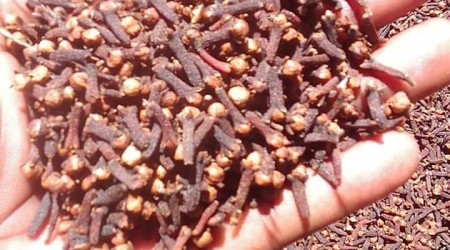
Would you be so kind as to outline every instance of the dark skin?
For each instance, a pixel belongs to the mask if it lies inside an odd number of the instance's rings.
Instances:
[[[414,139],[408,133],[391,131],[371,140],[359,143],[343,154],[342,184],[335,190],[323,180],[312,173],[307,183],[307,197],[311,210],[311,216],[306,222],[299,217],[290,191],[285,191],[277,204],[263,204],[259,208],[246,211],[242,225],[237,228],[223,226],[215,236],[214,249],[278,249],[327,225],[387,195],[408,180],[418,164],[419,158],[419,149]],[[27,239],[26,231],[41,199],[33,191],[33,186],[21,174],[18,167],[26,161],[29,144],[26,132],[27,124],[24,102],[22,96],[9,88],[14,71],[18,66],[14,58],[4,50],[3,42],[0,37],[0,208],[0,245],[12,249],[61,249],[63,242],[58,236],[48,245],[44,244],[45,233],[35,240]],[[390,40],[374,53],[374,58],[380,62],[403,71],[410,75],[416,84],[413,88],[402,82],[387,82],[390,87],[406,91],[414,102],[444,87],[450,80],[450,32],[450,21],[437,19],[428,21],[406,31]],[[374,14],[376,26],[381,27],[425,2],[420,0],[401,0],[383,1],[370,0],[369,5]],[[28,18],[22,1],[0,0],[0,17],[6,13],[15,13]],[[155,238],[149,239],[148,232],[144,232],[146,240],[136,240],[138,249],[151,249]],[[239,234],[235,235],[238,228]]]

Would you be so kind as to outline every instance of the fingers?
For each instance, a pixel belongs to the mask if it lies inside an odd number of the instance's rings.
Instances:
[[[372,11],[374,20],[376,26],[380,28],[394,21],[400,17],[413,10],[421,5],[427,1],[425,0],[388,0],[390,1],[382,0],[366,0],[368,7]]]
[[[0,146],[0,200],[4,202],[0,206],[0,225],[2,225],[2,221],[23,203],[30,195],[31,191],[29,182],[23,176],[20,171],[20,165],[24,163],[27,156],[28,146],[26,113],[26,109],[22,95],[10,88],[14,71],[17,66],[16,62],[10,55],[5,52],[0,52]]]
[[[403,32],[389,40],[382,48],[376,51],[373,55],[375,59],[383,64],[402,71],[409,75],[416,84],[412,87],[405,82],[401,81],[386,81],[391,88],[397,91],[402,90],[406,91],[412,101],[417,101],[443,88],[450,83],[450,21],[443,19],[432,19],[423,23],[413,27]]]
[[[352,19],[354,19],[352,10],[350,7],[349,3],[366,2],[368,7],[372,13],[374,22],[377,27],[380,28],[393,21],[401,17],[406,14],[410,11],[416,8],[427,1],[425,0],[383,0],[385,1],[377,0],[340,0],[341,4],[343,8],[343,14],[347,16]]]
[[[262,214],[256,209],[251,209],[244,219],[241,229],[235,238],[232,226],[225,226],[224,239],[220,240],[218,249],[278,249],[289,243],[325,226],[354,211],[383,197],[405,182],[411,175],[419,162],[419,150],[413,138],[405,132],[386,132],[377,141],[373,140],[361,142],[344,153],[342,160],[343,165],[342,184],[335,190],[319,176],[312,176],[306,183],[306,190],[311,216],[307,221],[302,221],[299,216],[290,191],[284,191],[282,201],[270,209],[266,214]]]

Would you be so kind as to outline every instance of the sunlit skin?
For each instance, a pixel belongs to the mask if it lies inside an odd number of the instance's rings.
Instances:
[[[342,161],[342,184],[336,189],[331,188],[325,181],[312,173],[306,184],[307,199],[311,209],[311,217],[307,220],[300,220],[290,191],[285,190],[275,204],[261,204],[258,208],[247,210],[239,227],[224,226],[215,232],[213,249],[278,249],[319,229],[387,195],[409,179],[419,162],[419,149],[412,136],[405,132],[385,132],[372,140],[361,142],[345,152]],[[48,245],[44,245],[45,233],[35,240],[27,238],[26,231],[39,204],[40,194],[35,193],[34,183],[30,183],[21,174],[18,167],[26,161],[29,144],[25,104],[21,95],[10,88],[14,72],[19,66],[13,57],[4,48],[4,40],[0,39],[0,202],[0,245],[2,249],[61,249],[63,242],[58,236]],[[397,90],[405,90],[414,102],[444,87],[450,80],[450,21],[435,19],[423,23],[400,34],[388,41],[374,53],[374,57],[380,62],[403,71],[410,75],[416,84],[412,87],[402,82],[387,82],[390,87]],[[369,0],[369,6],[373,12],[376,25],[381,27],[425,2],[420,0]],[[15,13],[30,21],[23,0],[0,0],[0,16],[9,13]],[[156,239],[156,231],[139,231],[135,240],[138,249],[151,249]]]

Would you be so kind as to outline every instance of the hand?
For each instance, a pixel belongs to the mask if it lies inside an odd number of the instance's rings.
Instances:
[[[414,138],[405,132],[385,132],[371,141],[360,142],[343,154],[342,184],[335,190],[317,175],[312,175],[306,183],[307,198],[311,211],[311,217],[307,220],[300,220],[290,191],[284,191],[278,203],[246,211],[242,225],[239,229],[239,234],[230,226],[224,226],[215,237],[215,248],[220,249],[278,249],[327,225],[387,195],[405,182],[411,175],[419,162],[419,150]],[[0,246],[5,249],[61,249],[63,242],[58,236],[49,246],[44,244],[45,233],[37,240],[27,239],[26,232],[39,203],[39,198],[34,194],[33,185],[20,174],[19,166],[26,161],[28,147],[26,107],[22,96],[10,88],[14,71],[19,66],[14,58],[5,51],[0,37],[0,205]],[[380,62],[403,71],[411,76],[416,84],[413,88],[400,81],[388,83],[391,88],[406,91],[414,102],[444,87],[450,80],[450,70],[447,66],[450,62],[450,22],[442,19],[434,19],[416,26],[393,38],[375,52],[373,56]],[[376,25],[380,27],[392,21],[423,3],[423,0],[399,0],[383,1],[369,0],[369,6],[373,12]],[[0,0],[0,15],[7,13],[19,13],[27,17],[22,1]],[[151,249],[152,242],[139,240],[138,248]],[[143,232],[148,239],[148,232]]]

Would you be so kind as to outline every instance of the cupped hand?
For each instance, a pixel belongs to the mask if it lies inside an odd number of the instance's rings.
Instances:
[[[385,196],[407,181],[417,166],[419,159],[419,149],[413,138],[405,132],[391,131],[383,134],[372,140],[361,142],[344,152],[342,159],[342,184],[335,190],[320,177],[312,174],[306,183],[307,200],[311,209],[311,217],[307,220],[302,220],[298,214],[291,191],[284,190],[278,203],[247,210],[237,235],[235,227],[223,226],[215,236],[214,249],[278,249],[327,225]],[[33,185],[21,175],[19,167],[26,161],[28,147],[26,107],[22,96],[10,87],[15,68],[19,67],[14,58],[4,50],[3,41],[0,37],[0,246],[4,249],[61,249],[63,244],[61,239],[57,238],[49,245],[44,244],[45,234],[34,240],[27,238],[26,232],[39,203],[39,198],[34,194]],[[393,90],[405,90],[414,102],[444,87],[450,80],[450,22],[442,19],[434,19],[416,26],[392,38],[372,55],[380,62],[409,74],[416,84],[412,87],[401,81],[387,83]],[[375,24],[379,27],[385,25],[425,2],[421,0],[369,0],[368,4],[374,15]],[[21,14],[24,18],[28,17],[22,1],[0,0],[0,16],[9,13]],[[139,239],[138,248],[151,249],[153,241]],[[149,235],[148,231],[141,234]]]

